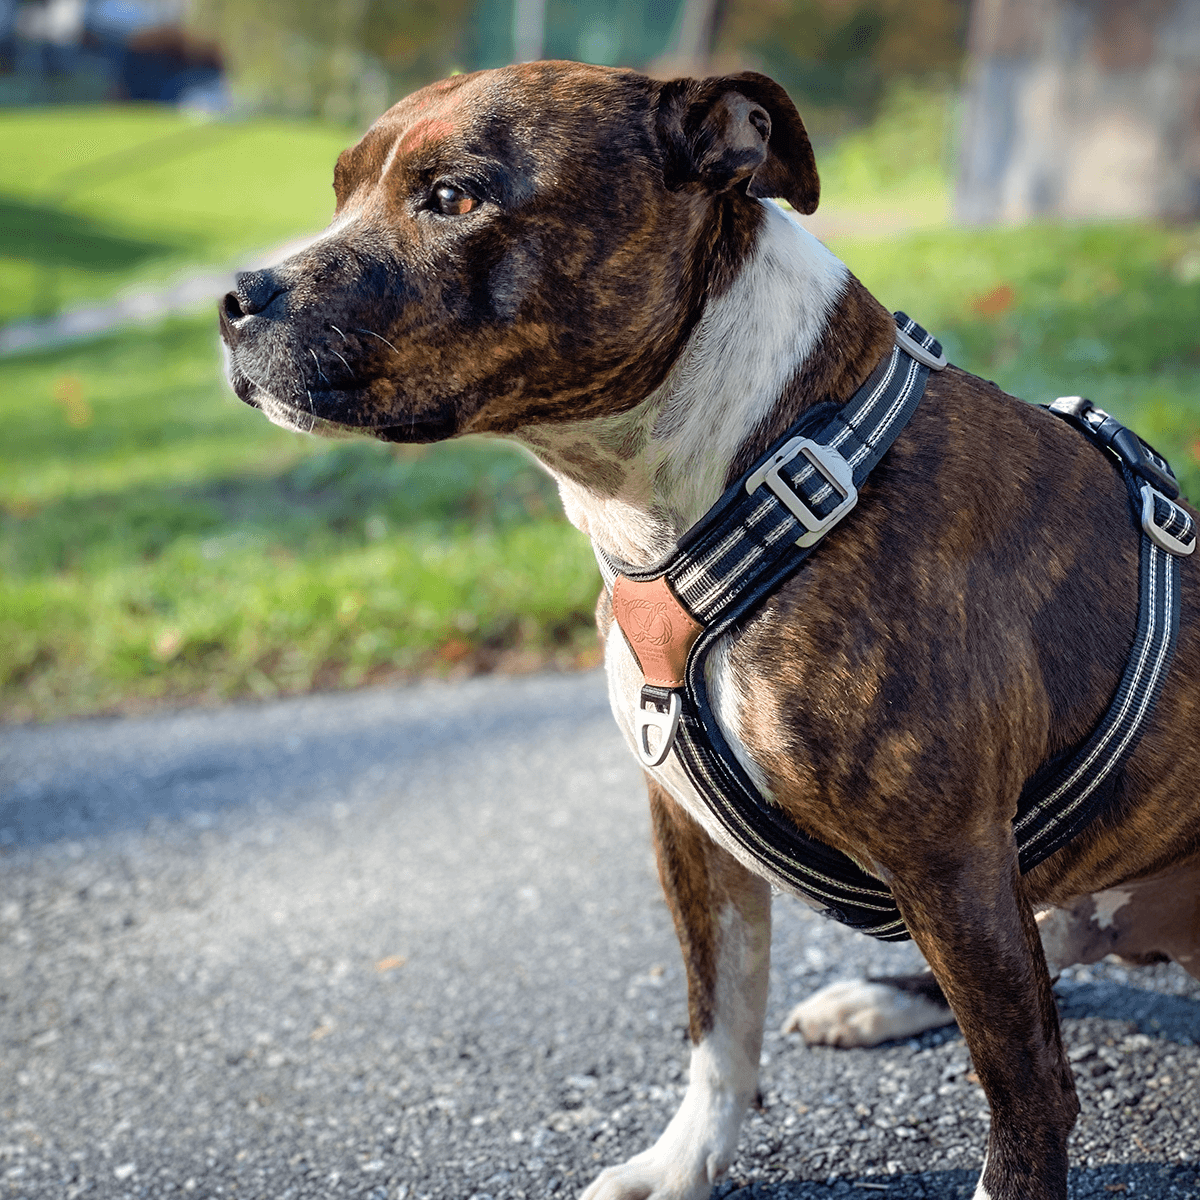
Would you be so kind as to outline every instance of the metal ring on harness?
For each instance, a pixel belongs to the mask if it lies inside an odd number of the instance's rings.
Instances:
[[[903,314],[897,314],[896,347],[845,406],[809,413],[681,538],[673,552],[655,567],[642,571],[616,562],[596,546],[597,559],[614,599],[614,615],[633,652],[638,633],[620,619],[619,593],[625,588],[636,600],[648,594],[694,628],[688,631],[686,672],[643,686],[634,720],[639,755],[646,766],[660,766],[674,749],[690,781],[718,824],[780,881],[815,900],[828,915],[884,941],[901,941],[910,935],[887,885],[844,854],[804,834],[779,807],[763,797],[725,739],[708,697],[704,666],[709,650],[805,562],[815,543],[852,508],[860,485],[908,421],[923,393],[928,371],[946,366],[939,343]],[[1171,660],[1179,623],[1179,559],[1196,548],[1194,517],[1174,501],[1179,489],[1165,459],[1120,423],[1082,397],[1064,397],[1049,406],[1118,461],[1141,527],[1138,625],[1129,661],[1109,708],[1086,742],[1035,772],[1020,796],[1014,828],[1023,873],[1073,839],[1107,804],[1117,772],[1131,752],[1153,707]]]

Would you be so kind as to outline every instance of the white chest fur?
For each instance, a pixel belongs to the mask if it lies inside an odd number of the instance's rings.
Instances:
[[[672,752],[661,766],[645,769],[705,830],[709,836],[754,873],[766,879],[779,889],[794,894],[812,907],[820,907],[766,866],[736,840],[714,816],[693,785],[676,753]],[[750,755],[741,736],[744,700],[729,662],[729,634],[716,643],[706,662],[705,678],[711,704],[722,733],[741,764],[764,795],[769,795],[764,773]],[[634,720],[644,680],[640,668],[619,629],[614,624],[607,638],[605,664],[611,709],[631,752],[636,755]]]
[[[710,303],[661,386],[636,408],[616,416],[526,429],[527,443],[557,479],[568,518],[611,556],[644,567],[660,558],[720,496],[733,456],[776,407],[785,386],[827,333],[829,315],[847,287],[847,267],[775,204],[764,200],[764,218],[755,247],[727,292]],[[751,758],[742,739],[743,696],[729,665],[728,645],[719,642],[707,657],[706,676],[711,703],[726,740],[762,793],[768,793],[762,769]],[[793,890],[724,830],[697,793],[674,752],[651,774],[715,840],[753,871],[784,890]],[[643,682],[642,671],[619,630],[614,627],[607,640],[606,665],[612,710],[630,747],[634,748],[634,715]],[[619,486],[603,486],[584,469],[575,469],[561,448],[585,445],[595,454],[624,438],[641,441],[637,457],[619,462]]]

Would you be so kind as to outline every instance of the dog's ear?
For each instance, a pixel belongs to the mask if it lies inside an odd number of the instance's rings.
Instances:
[[[740,185],[753,197],[782,197],[801,213],[813,213],[819,201],[819,180],[812,148],[801,119],[786,91],[769,77],[752,71],[700,80],[682,78],[662,85],[657,116],[659,138],[664,150],[664,174],[671,189],[697,181],[718,192]]]

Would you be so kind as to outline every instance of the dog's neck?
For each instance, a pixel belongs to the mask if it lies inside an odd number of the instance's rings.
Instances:
[[[774,204],[768,202],[756,246],[728,290],[708,305],[663,383],[635,408],[619,415],[572,423],[529,426],[515,432],[556,479],[569,520],[605,551],[632,566],[649,566],[663,556],[684,532],[714,504],[730,481],[814,402],[848,398],[891,344],[891,319],[832,253]],[[833,320],[849,305],[849,333],[841,331],[847,320]]]

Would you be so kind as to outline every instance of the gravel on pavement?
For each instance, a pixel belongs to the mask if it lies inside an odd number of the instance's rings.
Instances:
[[[416,686],[163,715],[0,730],[0,1200],[150,1197],[412,1200],[514,1200],[576,1196],[599,1169],[645,1148],[670,1118],[687,1078],[686,1005],[681,960],[655,877],[641,777],[609,718],[602,677],[593,673]],[[776,1031],[793,1002],[837,977],[913,969],[915,949],[872,942],[777,897],[761,1106],[745,1121],[737,1160],[716,1195],[747,1200],[970,1197],[984,1150],[988,1116],[965,1046],[954,1027],[873,1050],[810,1048]],[[1172,964],[1135,971],[1103,964],[1067,972],[1057,987],[1084,1110],[1072,1141],[1072,1196],[1200,1197],[1200,985]]]

